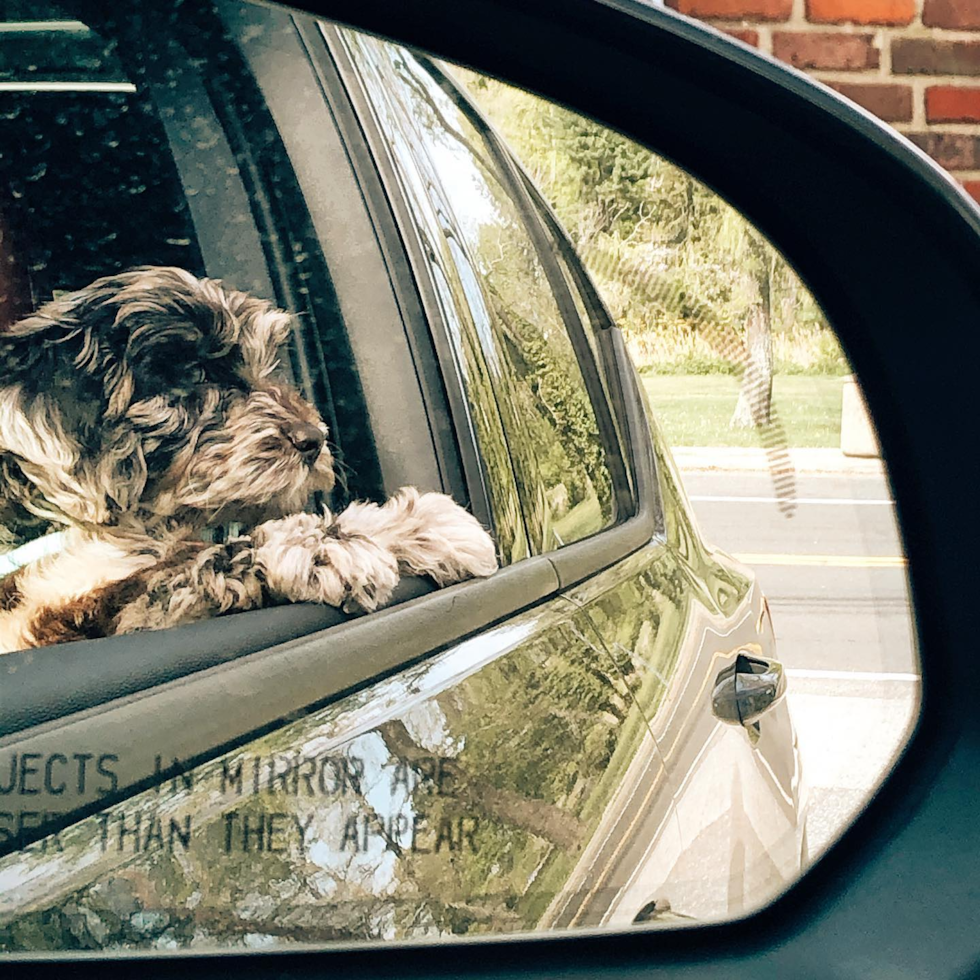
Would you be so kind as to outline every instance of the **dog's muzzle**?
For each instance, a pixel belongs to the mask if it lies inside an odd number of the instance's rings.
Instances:
[[[324,435],[317,426],[307,423],[297,423],[286,429],[286,436],[308,464],[312,465],[320,455],[324,442]]]

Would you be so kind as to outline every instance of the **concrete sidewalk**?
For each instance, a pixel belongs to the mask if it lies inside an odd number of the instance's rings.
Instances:
[[[799,741],[804,778],[810,793],[807,826],[811,860],[817,858],[853,821],[891,769],[898,753],[907,741],[919,709],[919,684],[910,673],[907,679],[890,679],[901,675],[880,674],[881,680],[848,680],[846,672],[811,671],[814,677],[799,676],[790,668],[788,700]]]
[[[671,450],[678,467],[683,471],[716,471],[745,472],[768,471],[773,463],[762,447],[741,448],[729,447],[676,447]],[[774,457],[777,463],[784,465],[787,457],[796,473],[881,476],[886,473],[881,459],[846,456],[837,448],[795,448],[779,451]]]

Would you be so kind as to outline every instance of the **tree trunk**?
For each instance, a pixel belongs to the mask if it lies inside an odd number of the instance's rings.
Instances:
[[[514,791],[490,786],[475,778],[460,764],[455,763],[453,771],[452,797],[471,811],[476,811],[485,814],[506,826],[518,828],[570,851],[580,846],[585,839],[586,829],[575,815],[554,804],[526,796]],[[380,726],[379,730],[386,745],[393,756],[410,765],[419,760],[431,761],[433,755],[417,745],[401,720],[395,719]]]
[[[761,427],[770,424],[773,369],[772,343],[768,312],[765,303],[751,309],[748,319],[746,335],[746,356],[738,401],[730,423],[731,428]]]

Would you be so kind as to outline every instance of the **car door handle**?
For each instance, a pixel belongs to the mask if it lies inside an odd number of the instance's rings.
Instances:
[[[786,679],[783,665],[776,661],[751,656],[739,651],[734,663],[720,672],[717,677],[712,692],[712,710],[716,717],[729,724],[744,725],[754,721],[782,699],[786,690]]]

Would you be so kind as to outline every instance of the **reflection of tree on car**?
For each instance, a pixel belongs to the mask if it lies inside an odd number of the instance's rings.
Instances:
[[[501,629],[516,643],[508,657],[494,659],[462,682],[348,742],[336,740],[358,713],[374,713],[378,701],[395,707],[409,689],[425,689],[441,662],[423,665],[368,698],[360,695],[249,746],[248,751],[190,771],[164,795],[154,790],[71,831],[64,839],[75,870],[53,875],[40,854],[34,859],[41,874],[30,890],[44,910],[5,929],[4,943],[17,948],[28,931],[79,919],[74,931],[81,946],[145,945],[166,934],[184,944],[198,932],[228,943],[249,934],[292,935],[317,940],[404,936],[533,927],[598,821],[618,783],[606,773],[615,756],[636,751],[637,713],[616,670],[603,669],[604,653],[584,643],[592,629],[585,621],[566,623],[563,617],[533,615]],[[288,776],[290,760],[325,753],[354,759],[355,776],[324,795],[310,795]],[[140,883],[139,929],[105,914],[107,868],[116,868],[113,879]],[[194,829],[188,846],[166,841],[168,815],[190,815]],[[254,782],[249,775],[255,759],[271,761]],[[263,839],[270,817],[280,814],[274,838]],[[69,892],[52,906],[42,895]],[[308,827],[303,843],[294,826]],[[225,778],[241,769],[241,783]],[[247,820],[251,839],[242,838]],[[96,884],[77,888],[97,875]]]
[[[553,206],[594,275],[630,341],[634,357],[641,366],[673,373],[738,372],[743,378],[742,393],[731,420],[733,425],[765,429],[770,423],[773,334],[804,338],[843,368],[843,356],[818,307],[785,261],[743,217],[683,171],[629,139],[590,120],[521,91],[464,70],[453,69],[469,92],[511,143]]]

